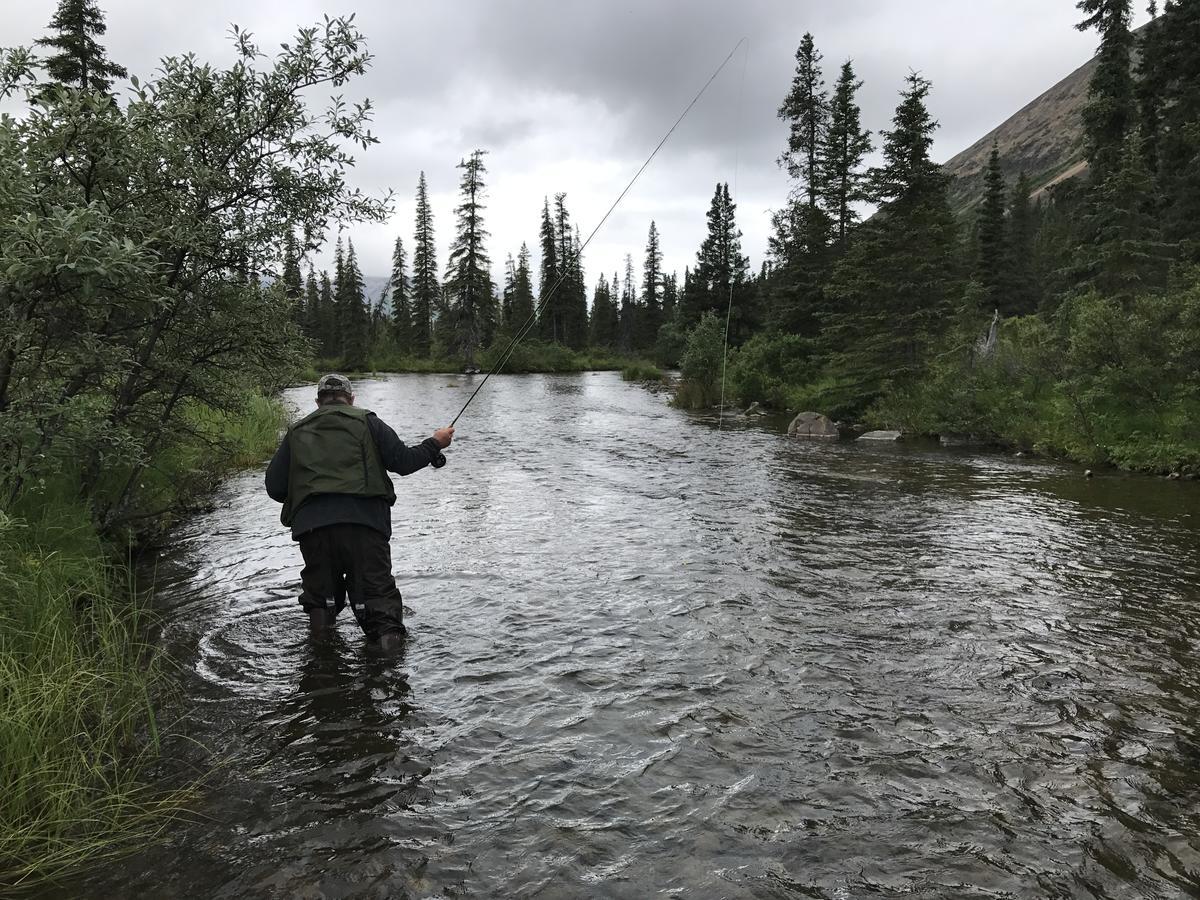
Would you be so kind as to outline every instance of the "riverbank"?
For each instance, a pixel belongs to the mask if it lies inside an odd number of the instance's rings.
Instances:
[[[993,319],[973,305],[965,305],[934,344],[926,362],[906,379],[886,380],[867,378],[843,357],[828,352],[811,339],[797,335],[757,335],[728,355],[730,393],[746,406],[754,400],[781,410],[821,412],[836,420],[862,422],[871,427],[928,436],[972,436],[976,441],[1084,464],[1159,475],[1200,475],[1200,356],[1200,270],[1181,271],[1168,291],[1119,299],[1089,292],[1070,295],[1046,313]],[[692,377],[713,380],[711,363]],[[699,328],[689,344],[689,353],[697,349]]]
[[[272,450],[287,413],[280,402],[255,395],[236,413],[197,407],[188,410],[189,437],[160,455],[140,483],[136,509],[159,512],[120,529],[119,537],[101,537],[89,504],[80,500],[76,477],[66,475],[26,491],[0,514],[0,589],[10,601],[0,606],[0,770],[5,788],[0,795],[0,891],[26,887],[129,849],[153,836],[190,797],[185,789],[158,787],[147,774],[160,746],[154,699],[170,688],[160,653],[148,640],[152,622],[151,598],[134,582],[127,549],[144,539],[151,542],[198,504],[226,473],[261,460]]]
[[[602,349],[575,351],[560,344],[530,340],[519,342],[505,360],[501,372],[508,374],[563,374],[588,371],[622,371],[628,369],[647,370],[655,367],[641,357],[623,355]],[[316,360],[313,365],[301,373],[302,380],[315,382],[321,375],[331,371],[343,372],[351,377],[366,377],[382,374],[461,374],[465,368],[462,358],[442,357],[427,357],[390,353],[380,353],[370,357],[367,366],[345,371],[344,359],[326,358]],[[481,371],[488,372],[499,362],[507,348],[508,340],[498,340],[477,355],[476,364]]]

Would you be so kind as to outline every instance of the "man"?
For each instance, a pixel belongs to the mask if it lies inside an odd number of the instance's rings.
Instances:
[[[391,513],[396,497],[388,471],[405,476],[443,459],[441,451],[452,443],[453,427],[439,429],[417,446],[407,448],[392,429],[367,410],[355,406],[351,380],[339,374],[329,374],[319,379],[315,411],[290,427],[268,467],[265,478],[268,495],[284,504],[280,520],[291,529],[303,556],[301,604],[308,613],[314,635],[328,628],[349,597],[355,616],[367,637],[389,651],[400,648],[404,632],[402,598],[391,572],[390,547]]]

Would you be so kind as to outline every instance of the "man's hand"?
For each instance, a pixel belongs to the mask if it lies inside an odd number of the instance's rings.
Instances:
[[[435,430],[432,436],[442,449],[444,449],[450,446],[454,433],[454,429],[451,425],[447,427]]]

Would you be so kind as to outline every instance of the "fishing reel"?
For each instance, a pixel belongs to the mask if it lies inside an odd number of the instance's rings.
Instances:
[[[440,450],[436,457],[432,460],[431,465],[434,469],[439,469],[445,466],[447,462],[445,455]]]

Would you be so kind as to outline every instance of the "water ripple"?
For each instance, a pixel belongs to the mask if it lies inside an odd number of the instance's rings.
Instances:
[[[222,764],[199,825],[180,826],[167,843],[97,872],[63,896],[348,897],[1015,897],[1170,897],[1200,893],[1200,660],[1195,608],[1200,592],[1195,485],[1113,477],[1087,481],[1065,466],[914,445],[809,444],[787,440],[776,426],[688,416],[611,374],[496,378],[466,415],[448,467],[399,481],[393,559],[412,631],[403,657],[388,661],[365,649],[350,617],[328,643],[310,644],[296,599],[300,561],[254,471],[229,481],[213,511],[182,528],[158,571],[167,645],[182,667],[181,755]],[[359,399],[414,440],[455,411],[476,383],[464,377],[404,376],[363,383]]]

